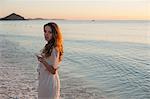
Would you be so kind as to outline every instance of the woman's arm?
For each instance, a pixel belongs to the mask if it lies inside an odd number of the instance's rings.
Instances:
[[[49,65],[46,61],[43,61],[43,64],[50,73],[55,74],[57,69],[56,70],[53,66]]]
[[[41,57],[37,56],[39,62],[40,60],[41,64],[42,62],[43,64],[46,68],[51,74],[55,74],[57,69],[56,67],[56,69],[51,65],[48,64],[44,58],[45,57]]]
[[[59,55],[57,51],[55,50],[57,49],[53,49],[52,54],[51,52],[52,57],[51,55],[53,61],[53,65],[49,65],[46,61],[43,55],[39,56],[37,56],[39,62],[40,60],[41,64],[42,62],[43,64],[46,68],[51,74],[55,74],[57,69],[60,68],[56,65],[58,65],[58,60],[59,56],[58,58]]]

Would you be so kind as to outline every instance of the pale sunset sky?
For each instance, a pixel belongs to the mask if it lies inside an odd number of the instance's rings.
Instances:
[[[150,19],[150,0],[0,0],[0,18],[4,17],[12,13],[15,13],[21,15],[26,18],[43,18],[54,19],[52,18],[61,19],[80,19],[87,20],[91,19],[100,20],[106,20],[110,19],[118,20],[116,19],[123,20],[121,19],[130,20],[145,20]]]

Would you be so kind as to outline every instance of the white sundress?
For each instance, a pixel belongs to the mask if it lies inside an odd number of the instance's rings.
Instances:
[[[37,70],[39,74],[38,77],[39,75],[38,80],[39,78],[38,93],[38,99],[59,99],[60,97],[60,82],[58,72],[56,69],[56,74],[54,74],[54,75],[50,73],[42,63],[39,63],[38,66]],[[45,60],[48,62],[49,66],[50,65],[54,66],[54,68],[58,68],[58,66],[59,54],[55,48],[54,47],[51,54],[52,55]]]

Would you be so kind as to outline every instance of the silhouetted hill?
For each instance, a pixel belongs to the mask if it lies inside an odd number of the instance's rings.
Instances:
[[[64,19],[54,19],[56,18],[51,19],[39,18],[28,18],[26,19],[20,15],[13,13],[3,18],[0,18],[0,20],[66,20]]]
[[[3,18],[0,19],[2,20],[25,20],[25,18],[17,14],[13,13]]]

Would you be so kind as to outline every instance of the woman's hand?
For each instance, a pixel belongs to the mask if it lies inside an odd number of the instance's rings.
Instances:
[[[36,55],[39,62],[44,63],[46,62],[44,55]]]

